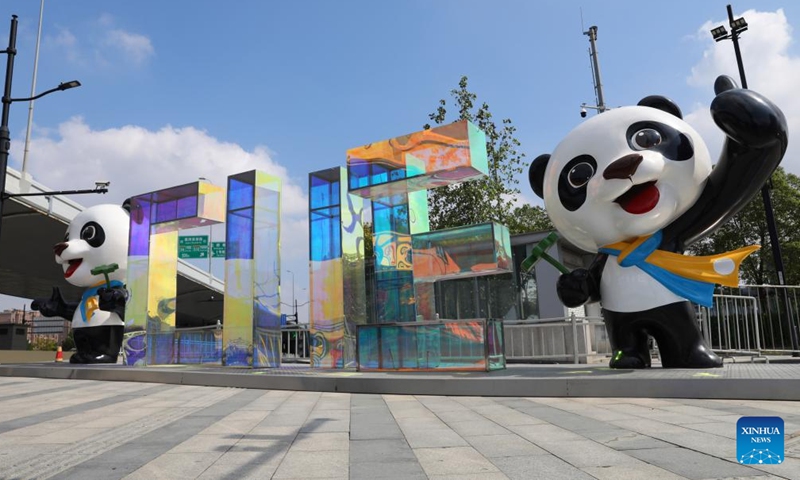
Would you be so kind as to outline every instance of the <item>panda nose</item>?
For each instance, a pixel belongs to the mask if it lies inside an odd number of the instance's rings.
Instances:
[[[63,252],[65,250],[68,248],[68,244],[63,242],[56,244],[53,248],[56,256],[60,256]]]
[[[628,179],[632,177],[643,160],[643,156],[639,154],[630,154],[620,158],[609,165],[603,172],[603,178],[608,179]]]

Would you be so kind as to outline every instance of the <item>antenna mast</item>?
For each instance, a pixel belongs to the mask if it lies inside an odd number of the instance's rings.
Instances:
[[[604,97],[599,64],[598,54],[596,46],[597,34],[598,26],[591,26],[588,31],[582,32],[589,37],[590,43],[590,54],[593,77],[593,85],[595,90],[597,106],[582,105],[583,108],[592,108],[597,109],[598,113],[602,113],[607,110]]]

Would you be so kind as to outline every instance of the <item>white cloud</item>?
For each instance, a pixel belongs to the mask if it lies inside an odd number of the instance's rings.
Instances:
[[[119,203],[131,196],[196,181],[201,176],[220,186],[226,186],[228,175],[258,169],[282,179],[282,217],[281,232],[282,270],[292,270],[295,275],[295,294],[300,304],[307,299],[308,293],[301,290],[308,286],[308,200],[300,185],[288,175],[286,168],[274,161],[266,145],[247,150],[235,143],[225,142],[211,136],[206,132],[190,127],[177,128],[168,125],[155,132],[138,126],[128,126],[95,131],[78,116],[60,125],[56,131],[35,131],[38,135],[32,139],[28,160],[29,169],[35,180],[54,190],[93,188],[95,179],[111,181],[110,192],[104,195],[85,195],[70,197],[85,206],[102,203]],[[291,303],[291,275],[284,272],[282,298],[285,303]],[[23,142],[16,138],[11,152],[22,152]],[[18,168],[20,157],[14,156],[11,163]],[[300,319],[308,319],[302,311]]]
[[[120,50],[135,64],[140,64],[150,57],[154,55],[155,51],[149,38],[143,35],[124,31],[119,29],[114,29],[107,32],[106,40],[106,44],[116,49]]]
[[[80,53],[79,52],[78,40],[74,34],[68,29],[63,27],[58,27],[58,33],[55,37],[51,37],[46,40],[48,40],[59,48],[63,50],[67,59],[73,62],[79,62]]]
[[[225,185],[227,175],[258,168],[283,179],[285,200],[284,211],[289,214],[305,213],[304,196],[301,187],[290,179],[285,168],[273,161],[266,146],[258,146],[249,152],[235,143],[221,141],[194,127],[179,128],[166,126],[157,131],[131,125],[103,130],[94,130],[79,117],[74,117],[58,126],[57,134],[33,138],[29,156],[32,172],[37,180],[53,188],[79,188],[81,183],[91,187],[95,179],[106,179],[112,182],[112,191],[107,196],[118,202],[129,196],[193,181],[202,176],[219,185]]]
[[[114,18],[108,14],[101,14],[97,19],[79,28],[69,29],[65,27],[59,27],[56,36],[49,35],[45,37],[45,43],[53,46],[64,54],[68,60],[84,68],[91,67],[102,68],[126,66],[140,67],[150,58],[155,55],[155,49],[150,38],[143,34],[129,31],[116,26]]]
[[[800,138],[800,96],[796,95],[797,82],[800,77],[800,57],[789,54],[793,30],[781,8],[774,12],[745,11],[741,16],[747,19],[749,29],[740,36],[740,46],[747,79],[748,87],[764,95],[776,104],[785,113],[790,131],[789,149],[782,163],[783,167],[795,174],[800,174],[800,160],[792,152],[800,152],[791,139]],[[733,46],[729,40],[714,43],[709,33],[710,29],[719,25],[727,25],[727,19],[707,22],[698,29],[696,40],[707,45],[701,60],[692,68],[691,74],[687,81],[691,85],[713,93],[713,82],[718,75],[725,74],[739,81],[738,70]],[[694,126],[707,141],[712,152],[712,158],[716,158],[724,138],[711,119],[709,111],[709,102],[695,107],[686,117],[687,121]]]

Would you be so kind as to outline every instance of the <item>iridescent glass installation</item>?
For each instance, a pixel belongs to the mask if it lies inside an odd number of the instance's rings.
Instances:
[[[364,217],[367,213],[369,202],[347,193],[346,170],[340,167],[336,167],[309,174],[310,290],[310,319],[313,338],[311,366],[329,368],[343,368],[355,364],[355,326],[366,322],[366,305],[364,239]]]
[[[406,323],[380,324],[359,326],[357,330],[358,342],[358,371],[430,371],[434,370],[485,371],[505,368],[505,360],[502,353],[503,335],[502,322],[497,320],[473,319],[475,320],[449,320]]]
[[[131,297],[125,309],[125,337],[123,345],[124,363],[128,365],[169,364],[179,361],[175,345],[175,322],[178,248],[177,241],[179,230],[221,223],[224,217],[224,189],[203,181],[192,183],[136,196],[131,199],[131,226],[130,230],[127,287]]]
[[[375,258],[375,312],[377,323],[414,321],[416,318],[415,305],[411,239],[413,234],[427,232],[429,228],[427,204],[427,191],[416,191],[373,200],[372,206],[374,231],[373,240],[373,247]]]
[[[228,176],[226,228],[225,291],[223,341],[223,364],[227,366],[262,367],[279,367],[281,362],[280,301],[280,242],[281,179],[253,169],[253,171]]]
[[[413,259],[413,274],[418,319],[433,320],[435,313],[435,302],[433,282],[450,279],[510,273],[514,271],[510,247],[510,237],[508,229],[502,225],[494,223],[487,223],[469,226],[453,228],[412,235]]]
[[[465,120],[366,145],[348,150],[347,159],[350,192],[366,198],[376,199],[458,183],[483,177],[488,171],[485,134],[478,127]]]

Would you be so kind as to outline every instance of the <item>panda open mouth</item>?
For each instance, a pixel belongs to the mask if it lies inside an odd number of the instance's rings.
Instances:
[[[656,206],[660,198],[660,193],[658,189],[655,185],[656,181],[652,181],[641,184],[635,185],[625,193],[615,200],[626,212],[633,214],[643,214],[649,212]]]
[[[82,259],[78,258],[80,259],[75,259],[69,260],[69,266],[67,270],[66,270],[64,274],[65,278],[69,278],[80,266],[82,262]]]

